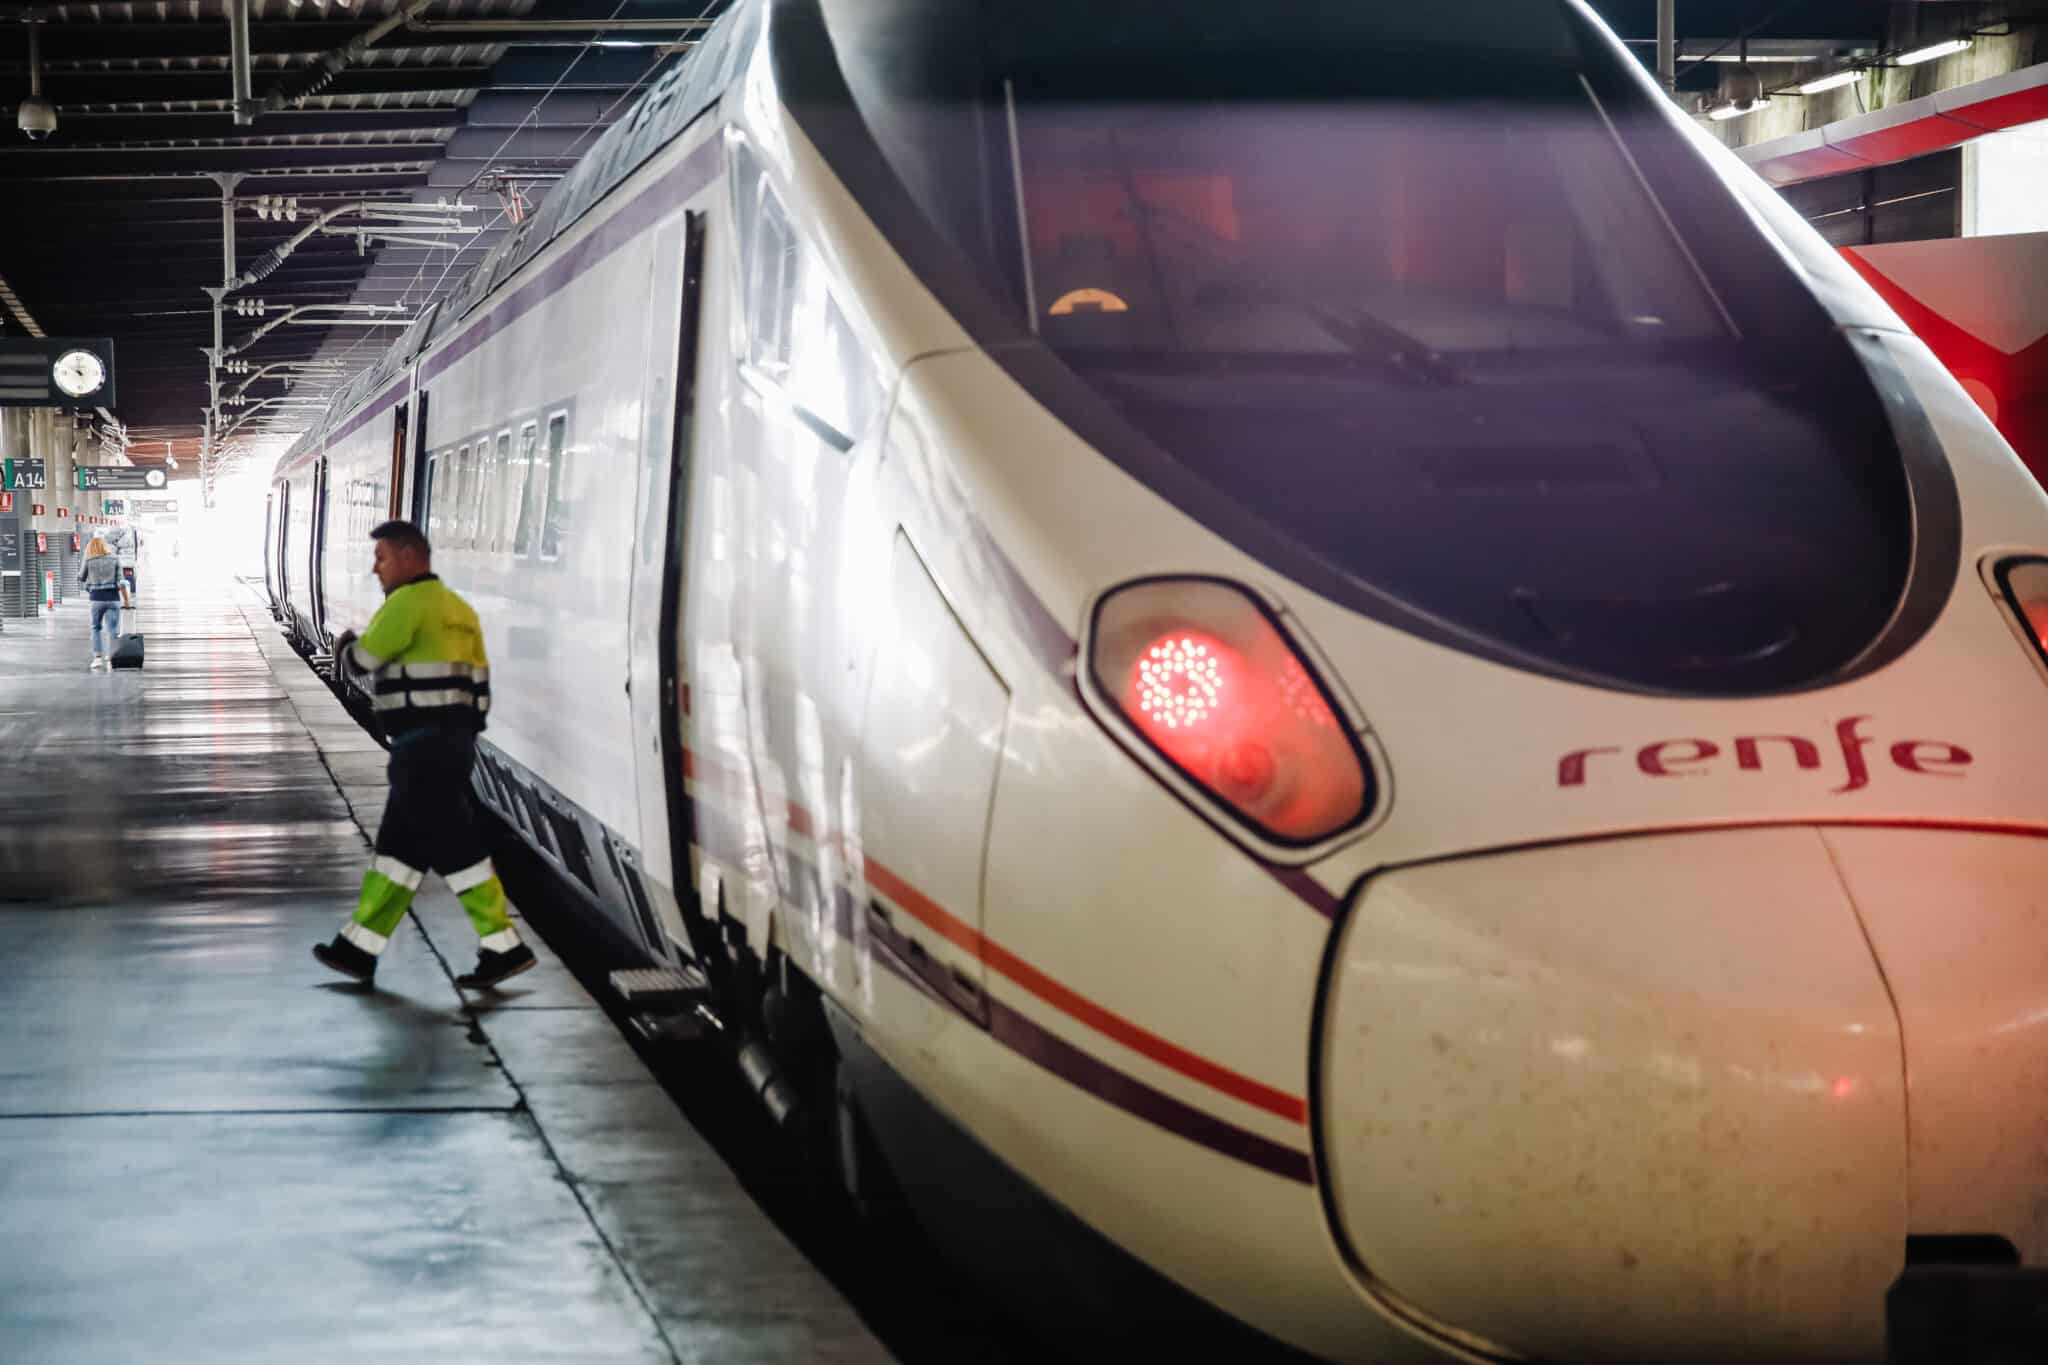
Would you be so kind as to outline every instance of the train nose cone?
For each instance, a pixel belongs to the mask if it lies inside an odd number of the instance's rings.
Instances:
[[[1922,1235],[1990,1234],[2007,1238],[2030,1267],[2048,1265],[2048,841],[2004,834],[1830,828],[1824,835],[1878,955],[1904,1027],[1910,1094],[1911,1234]]]
[[[1335,1217],[1359,1284],[1382,1303],[1467,1340],[1551,1360],[1881,1359],[1885,1292],[1900,1270],[1907,1230],[1907,1155],[1900,1038],[1884,982],[1820,834],[1792,827],[1625,839],[1472,858],[1385,874],[1370,881],[1344,924],[1324,1003],[1317,1113]]]

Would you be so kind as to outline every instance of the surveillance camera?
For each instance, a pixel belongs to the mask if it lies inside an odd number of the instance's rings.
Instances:
[[[56,110],[50,102],[41,98],[31,97],[20,102],[17,117],[17,126],[29,139],[38,141],[48,137],[56,130],[58,122]]]

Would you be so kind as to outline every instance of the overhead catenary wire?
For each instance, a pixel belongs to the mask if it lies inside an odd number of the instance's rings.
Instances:
[[[274,112],[321,93],[343,71],[354,64],[377,42],[423,11],[434,0],[409,0],[383,20],[360,33],[349,42],[318,57],[307,71],[282,83],[270,92],[261,103],[259,112]]]
[[[524,118],[506,136],[486,160],[483,167],[457,195],[466,194],[489,175],[515,137],[537,121],[541,111],[594,46],[593,42],[584,45],[544,92]],[[507,212],[502,208],[493,218],[486,222],[461,246],[452,248],[448,261],[422,298],[423,304],[439,296],[442,286],[468,246],[506,220]],[[603,118],[635,95],[661,63],[656,60],[601,113],[599,121],[585,128],[570,144],[568,149],[572,154],[584,138],[603,124]],[[414,287],[422,282],[431,262],[424,260],[400,295],[409,298]],[[692,23],[705,22],[720,0],[707,0]],[[365,336],[351,343],[342,353],[341,358],[347,360],[371,337]],[[631,0],[620,0],[607,22],[615,20]]]
[[[583,45],[518,124],[511,129],[457,196],[469,193],[490,174],[518,134],[537,123],[541,111],[597,44],[593,41]],[[508,219],[508,211],[503,207],[489,220],[481,225],[462,245],[449,248],[449,258],[434,281],[419,298],[421,308],[440,296],[443,285],[470,245]],[[628,88],[603,109],[597,121],[585,127],[568,146],[567,153],[573,155],[586,137],[605,126],[605,119],[634,97],[662,63],[659,59],[648,66]],[[410,300],[414,289],[421,284],[432,261],[423,261],[399,295]],[[708,27],[710,12],[717,8],[721,0],[706,0],[694,19],[677,23]],[[341,351],[337,359],[346,362],[376,336],[372,333],[360,336]],[[596,30],[617,20],[632,0],[620,0],[607,19],[588,26]],[[664,56],[679,50],[685,45],[680,42],[672,46]]]

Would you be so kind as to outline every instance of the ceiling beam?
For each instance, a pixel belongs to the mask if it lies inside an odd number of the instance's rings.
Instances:
[[[526,88],[553,89],[570,92],[604,88],[621,89],[634,85],[664,59],[661,49],[602,49],[564,53],[542,49],[512,49],[495,66],[487,88],[499,90]]]
[[[222,235],[217,214],[210,235],[202,229],[206,225],[152,224],[145,237],[132,224],[118,225],[127,231],[110,231],[99,223],[83,224],[76,230],[53,235],[47,218],[39,231],[31,221],[8,233],[25,252],[71,259],[79,254],[75,244],[82,240],[116,242],[142,253],[133,258],[144,262],[166,260],[185,248],[212,249],[214,265],[218,266]],[[264,222],[244,213],[237,216],[237,243],[242,253],[258,253],[306,227],[315,215],[301,208],[299,222]],[[289,260],[357,253],[353,240],[329,236],[314,236],[298,249]],[[96,266],[121,259],[102,253],[91,262]]]
[[[51,213],[91,214],[87,222],[128,229],[146,222],[171,226],[203,224],[219,228],[219,191],[202,197],[188,198],[156,193],[147,197],[89,197],[77,192],[94,188],[88,184],[57,187],[15,204],[0,203],[0,224],[12,221],[46,224]],[[302,215],[318,212],[344,202],[364,201],[410,205],[412,191],[402,187],[365,192],[352,187],[348,192],[317,192],[298,196]],[[277,228],[278,224],[247,215],[237,218],[241,228],[259,233]],[[165,181],[156,183],[165,191],[192,186],[195,182]],[[131,196],[140,186],[127,187]],[[293,230],[294,225],[283,224],[285,231]]]
[[[136,110],[117,113],[72,113],[62,115],[51,145],[57,147],[87,142],[223,139],[351,133],[452,133],[463,125],[462,111],[455,108],[411,107],[404,108],[303,111],[291,110],[267,116],[260,125],[237,125],[229,113]]]
[[[210,204],[209,209],[184,201],[144,199],[128,201],[109,200],[87,205],[70,205],[53,196],[40,194],[16,201],[0,202],[0,237],[25,231],[39,237],[47,233],[50,221],[71,219],[82,233],[102,236],[140,231],[149,232],[212,228],[218,239],[220,218],[217,196]],[[242,226],[263,229],[274,225],[259,221],[237,221]]]
[[[217,223],[220,200],[218,187],[204,178],[193,176],[142,180],[124,179],[49,181],[38,184],[32,192],[14,198],[21,204],[49,215],[61,212],[94,215],[116,212],[129,203],[208,205]],[[375,196],[395,197],[398,202],[413,202],[413,196],[425,190],[425,168],[372,173],[340,172],[330,168],[298,177],[271,171],[245,184],[242,194],[269,193],[300,197],[303,205],[318,202],[330,207],[339,202]],[[8,174],[7,179],[20,180],[22,175]]]
[[[460,130],[444,145],[443,156],[451,160],[547,160],[572,161],[590,149],[598,135],[592,128],[561,127],[508,130],[496,128],[477,128]]]
[[[116,177],[145,179],[175,174],[200,174],[219,171],[257,171],[278,174],[331,174],[339,167],[430,163],[439,157],[439,144],[384,143],[337,146],[233,147],[153,149],[32,148],[0,143],[0,178],[18,180]]]
[[[644,47],[602,49],[611,52],[658,54],[674,43],[691,44],[694,35],[687,21],[667,16],[655,21],[673,28],[628,31],[599,22],[566,21],[575,26],[559,28],[523,25],[518,18],[458,20],[462,28],[437,28],[431,19],[422,27],[402,27],[377,39],[378,52],[436,51],[469,53],[476,49],[507,45],[523,49],[579,48],[603,40],[638,43]],[[94,23],[47,22],[41,25],[41,58],[48,65],[100,60],[229,58],[229,28],[218,19],[124,22],[110,13]],[[310,58],[347,45],[367,27],[362,23],[310,20],[250,23],[250,52],[254,57],[302,56]],[[0,52],[9,60],[26,62],[27,40],[22,28],[0,29]],[[644,16],[624,22],[651,22]]]
[[[567,91],[622,90],[636,84],[665,57],[662,49],[520,49],[509,52],[494,67],[470,58],[445,65],[368,66],[352,68],[339,74],[321,95],[404,93],[426,90],[477,88],[479,78],[487,88]],[[225,47],[226,25],[219,25],[223,46],[217,65],[176,71],[142,67],[132,70],[50,70],[45,59],[45,96],[59,103],[82,102],[92,95],[106,102],[179,99],[227,99],[232,94]],[[252,74],[257,97],[311,70],[309,62],[295,65],[260,67]],[[0,61],[0,92],[16,98],[28,91],[29,75],[27,61]]]
[[[112,297],[110,291],[119,291],[122,297],[188,302],[196,306],[204,304],[203,289],[218,282],[218,270],[211,274],[191,268],[183,278],[164,279],[160,273],[156,278],[162,281],[155,289],[139,284],[130,289],[133,274],[104,271],[38,272],[36,279],[53,293],[58,310],[69,306],[73,297],[83,300]],[[367,258],[350,269],[318,272],[300,280],[285,280],[282,275],[271,277],[282,282],[278,294],[289,288],[312,289],[344,289],[354,287],[362,275]],[[270,298],[264,291],[270,280],[247,292],[252,297]]]
[[[142,104],[202,100],[228,100],[231,95],[228,71],[222,70],[44,72],[45,94],[62,109],[84,104]],[[479,64],[449,66],[359,67],[339,73],[321,95],[357,97],[435,92],[462,92],[482,88],[491,78],[491,67]],[[26,68],[18,72],[0,72],[0,97],[15,101],[28,92]],[[261,99],[289,73],[272,68],[255,72],[255,94]]]
[[[1690,43],[1704,33],[1721,30],[1719,37],[1733,37],[1735,32],[1753,22],[1762,20],[1753,36],[1763,38],[1827,36],[1835,38],[1884,38],[1888,19],[1887,6],[1863,0],[1802,0],[1800,4],[1779,6],[1776,14],[1765,4],[1718,6],[1719,13],[1703,18],[1697,3],[1679,5],[1680,36]],[[1656,0],[1595,0],[1595,8],[1623,39],[1655,37]]]
[[[607,124],[624,112],[625,105],[614,96],[593,93],[571,94],[556,93],[541,103],[532,93],[484,91],[478,94],[465,111],[465,124],[471,128],[510,128],[528,126],[543,128],[572,127]]]
[[[175,58],[229,58],[229,27],[217,17],[199,20],[120,22],[110,14],[97,23],[47,22],[41,25],[41,60],[49,67],[80,61]],[[250,50],[253,56],[300,55],[311,58],[348,44],[365,29],[364,23],[309,21],[250,23]],[[377,40],[378,52],[426,49],[454,49],[487,46],[499,39],[465,33],[435,35],[401,28]],[[28,40],[22,27],[0,32],[0,51],[10,60],[26,61]]]

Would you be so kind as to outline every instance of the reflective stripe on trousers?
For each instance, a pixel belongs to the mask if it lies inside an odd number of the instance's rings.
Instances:
[[[373,954],[381,954],[412,906],[423,873],[380,855],[364,873],[358,908],[351,922],[343,930],[343,936]],[[443,875],[470,920],[484,948],[505,952],[521,941],[509,921],[507,898],[488,858],[470,868]]]
[[[354,926],[387,941],[401,922],[427,869],[438,871],[455,891],[479,936],[498,942],[503,934],[517,935],[510,925],[503,888],[491,864],[469,784],[474,761],[474,736],[452,731],[429,731],[393,745],[389,764],[390,792],[376,842],[376,858],[365,874]],[[357,942],[371,951],[380,951],[383,944]]]

